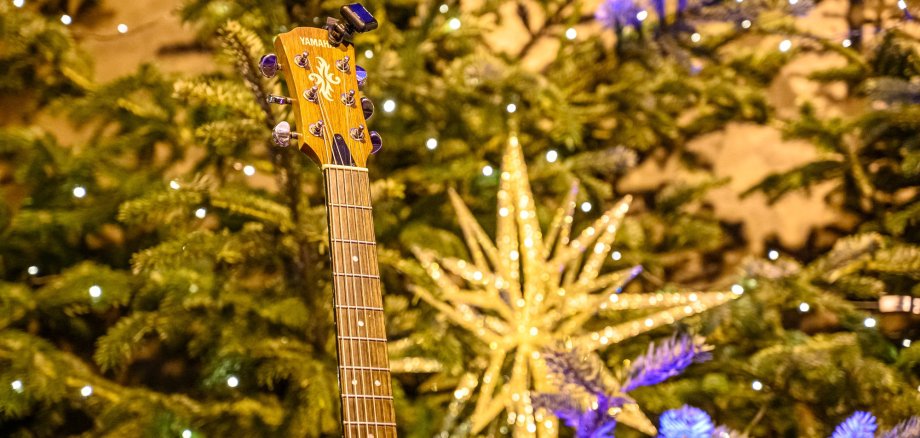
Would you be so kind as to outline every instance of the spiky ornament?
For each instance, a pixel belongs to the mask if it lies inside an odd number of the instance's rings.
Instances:
[[[622,286],[641,271],[640,267],[601,275],[601,269],[632,198],[626,196],[573,239],[571,235],[577,188],[575,184],[555,214],[545,237],[541,230],[518,137],[511,135],[504,155],[498,195],[497,240],[493,243],[455,192],[451,191],[450,196],[472,257],[471,261],[440,257],[429,251],[417,250],[416,255],[438,288],[436,292],[416,285],[412,292],[441,312],[455,324],[471,332],[489,347],[488,357],[483,359],[484,369],[472,371],[459,380],[448,416],[455,418],[466,403],[475,397],[475,406],[470,421],[470,433],[478,433],[504,413],[508,430],[515,436],[556,437],[559,423],[550,415],[535,411],[531,401],[532,391],[553,392],[541,351],[547,346],[560,344],[590,352],[620,342],[661,326],[706,310],[739,296],[730,292],[692,292],[644,294],[622,293]],[[585,324],[601,312],[656,308],[654,313],[594,331],[586,330]],[[649,433],[655,433],[655,428],[634,404],[627,404],[618,416],[620,422]]]

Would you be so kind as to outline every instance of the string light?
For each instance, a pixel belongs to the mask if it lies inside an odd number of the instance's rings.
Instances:
[[[774,261],[778,259],[779,257],[779,252],[776,250],[769,250],[768,255],[767,255],[769,259]]]
[[[591,211],[592,207],[592,204],[589,202],[585,201],[580,205],[580,209],[584,212],[586,213]]]
[[[899,8],[899,9],[903,10],[907,9],[907,5],[905,0],[899,0],[897,4]]]
[[[169,184],[169,187],[174,190],[179,190],[181,187],[180,183],[176,180],[171,180]]]
[[[181,435],[182,438],[192,438],[192,433],[190,430],[186,429],[185,431],[184,429]]]
[[[18,8],[20,8],[24,6],[24,0],[13,0],[13,5]]]
[[[239,379],[235,376],[230,375],[227,379],[226,382],[228,387],[232,388],[236,388],[239,384]]]
[[[868,328],[872,328],[876,326],[877,322],[874,318],[868,317],[863,322],[864,326]]]
[[[731,292],[737,295],[740,295],[744,293],[744,287],[739,284],[733,284],[731,287]]]
[[[126,24],[122,23],[117,25],[117,31],[122,34],[124,34],[128,32],[128,27]]]
[[[506,109],[508,113],[512,113],[516,112],[517,106],[516,108],[516,104],[512,103],[509,103],[506,107]]]
[[[788,0],[789,5],[796,5],[798,2],[798,0]]]
[[[63,24],[66,25],[70,25],[72,22],[72,17],[66,14],[63,14],[60,19]]]
[[[752,23],[750,20],[744,19],[741,23],[742,28],[747,29],[748,29],[751,27]]]
[[[613,251],[611,254],[611,259],[615,261],[617,261],[621,260],[622,256],[622,254],[618,251]]]
[[[15,392],[20,393],[23,391],[23,385],[21,381],[22,380],[13,380],[15,381],[11,382],[11,387]]]
[[[396,102],[391,99],[387,99],[384,103],[383,106],[383,110],[388,113],[393,113],[391,112],[395,111],[396,106]]]
[[[197,209],[195,212],[195,216],[200,219],[204,219],[205,218],[207,213],[206,209],[202,207],[202,208]]]
[[[456,18],[451,18],[448,23],[449,28],[452,30],[458,30],[461,26],[461,22],[458,18],[454,17]]]
[[[697,43],[701,41],[701,34],[697,32],[694,32],[691,36],[691,40],[692,42]]]
[[[761,391],[763,388],[763,384],[758,380],[754,380],[751,385],[753,390],[757,391]]]
[[[558,158],[558,154],[557,151],[551,149],[551,150],[547,151],[546,156],[546,161],[552,163],[556,162]]]
[[[577,30],[571,27],[565,31],[565,37],[570,40],[574,40],[577,36]]]
[[[247,165],[243,167],[243,173],[247,176],[252,176],[255,174],[255,170],[254,166],[250,165]]]
[[[791,49],[792,45],[792,42],[788,39],[784,39],[786,40],[781,41],[778,47],[781,52],[786,52]]]
[[[426,148],[429,150],[435,150],[438,146],[438,140],[435,138],[428,138],[426,142]]]
[[[439,8],[439,12],[443,14],[448,12],[449,8],[447,4],[441,4]]]
[[[97,285],[93,285],[88,289],[89,295],[93,298],[97,298],[101,297],[102,293],[102,291],[101,287]]]
[[[87,192],[85,188],[81,186],[77,186],[73,188],[72,193],[74,197],[78,198],[82,198],[86,196]]]
[[[637,12],[636,18],[640,21],[640,22],[645,20],[648,16],[648,12],[644,10]]]
[[[39,273],[39,269],[37,266],[33,265],[34,266],[29,266],[27,269],[28,274],[33,276],[38,274]]]
[[[848,38],[846,39],[844,39],[841,44],[844,48],[848,48],[852,45],[852,41]]]
[[[87,385],[83,387],[82,387],[80,391],[81,395],[84,397],[88,397],[93,394],[93,389],[91,386]]]
[[[489,165],[485,165],[482,169],[482,174],[485,176],[492,176],[494,172],[494,169]]]
[[[372,59],[374,56],[374,54],[372,50],[369,49],[364,52],[365,59]]]
[[[810,310],[810,306],[808,303],[804,302],[801,302],[798,308],[800,312],[804,313],[809,311]]]
[[[902,342],[902,346],[906,348],[911,346],[912,341],[909,339],[904,339]]]

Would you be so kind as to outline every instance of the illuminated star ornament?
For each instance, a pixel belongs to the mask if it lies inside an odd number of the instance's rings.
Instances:
[[[449,194],[473,260],[440,257],[429,250],[416,249],[416,254],[438,290],[413,285],[413,292],[456,324],[477,336],[488,348],[479,362],[483,365],[460,378],[448,416],[455,418],[466,403],[476,400],[468,427],[470,434],[478,434],[490,425],[516,437],[556,437],[559,428],[558,420],[545,410],[534,410],[531,394],[555,391],[541,352],[555,344],[590,352],[615,344],[661,326],[706,310],[735,298],[742,292],[692,292],[643,294],[621,293],[624,285],[641,272],[641,267],[601,274],[601,270],[631,200],[628,195],[576,236],[571,236],[577,188],[575,184],[557,211],[545,235],[541,231],[520,145],[516,136],[511,136],[503,158],[498,197],[497,238],[494,244],[455,191]],[[586,324],[601,313],[640,309],[653,310],[650,314],[595,330],[585,329]],[[654,433],[655,428],[634,404],[629,403],[619,412],[617,421],[648,433]]]

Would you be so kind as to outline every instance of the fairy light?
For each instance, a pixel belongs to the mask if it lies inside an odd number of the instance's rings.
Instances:
[[[809,311],[810,310],[810,306],[809,304],[805,302],[801,302],[798,307],[800,312],[805,313]]]
[[[574,40],[577,36],[577,32],[575,28],[569,27],[565,32],[565,37],[569,40]]]
[[[911,346],[912,342],[910,339],[904,339],[902,342],[902,346],[906,348]]]
[[[876,326],[877,325],[877,321],[873,318],[871,317],[867,317],[863,322],[864,326],[868,328],[872,328]]]
[[[13,2],[12,2],[15,7],[20,8],[24,6],[24,0],[13,0]]]
[[[94,285],[89,288],[88,292],[91,298],[98,298],[102,296],[102,291],[101,287],[97,285]]]
[[[786,52],[790,50],[792,46],[792,44],[791,40],[787,39],[784,40],[780,42],[778,47],[780,51],[785,53]]]
[[[697,32],[694,32],[691,36],[690,38],[692,42],[697,43],[699,43],[701,40],[701,34]]]
[[[443,14],[447,13],[449,9],[449,6],[446,4],[441,4],[439,8],[439,12]]]
[[[644,10],[640,11],[636,14],[637,21],[638,19],[640,22],[643,21],[648,18],[648,12]]]
[[[617,261],[621,260],[622,256],[622,254],[618,251],[613,251],[611,254],[611,259],[615,261]]]
[[[387,99],[386,101],[385,99],[383,106],[383,110],[388,113],[392,113],[396,108],[396,103],[395,101],[391,99]]]
[[[851,47],[852,43],[852,41],[848,38],[846,39],[844,39],[841,44],[844,48],[848,48]]]
[[[234,388],[238,387],[239,383],[239,379],[235,376],[232,375],[227,378],[226,383],[228,387],[233,388]]]
[[[204,219],[206,217],[207,211],[204,207],[197,209],[195,212],[195,216],[200,219]]]
[[[66,14],[65,14],[61,16],[60,21],[65,25],[70,25],[72,22],[72,17]]]
[[[192,434],[191,430],[186,429],[181,433],[181,437],[184,438],[192,438],[193,434]]]
[[[128,27],[126,24],[122,23],[117,25],[117,31],[122,34],[124,34],[128,32]]]
[[[12,382],[11,383],[11,387],[15,392],[20,393],[23,391],[23,385],[22,381],[17,379]]]
[[[77,186],[73,188],[72,193],[74,197],[79,198],[83,198],[85,197],[87,193],[86,189],[82,186]]]
[[[591,211],[592,207],[592,204],[589,202],[585,201],[580,205],[580,209],[584,212],[586,213]]]
[[[754,380],[751,385],[752,389],[756,391],[761,391],[763,388],[763,384],[758,380]]]
[[[448,23],[449,28],[452,30],[458,30],[461,26],[461,22],[458,18],[454,17],[456,18],[451,18]]]
[[[774,261],[778,259],[779,257],[779,252],[776,250],[769,250],[767,255],[769,259]]]
[[[93,393],[93,388],[89,385],[85,385],[87,386],[82,387],[80,391],[81,395],[84,397],[88,397],[92,395]]]
[[[485,165],[482,169],[482,174],[487,177],[492,176],[494,172],[494,169],[489,165]]]
[[[557,151],[551,149],[551,150],[547,151],[546,156],[545,154],[546,161],[552,163],[556,162],[558,158],[558,154]]]
[[[438,140],[435,138],[428,138],[426,142],[426,148],[429,150],[435,150],[438,146]]]
[[[243,173],[247,176],[252,176],[255,174],[255,170],[254,166],[250,165],[247,165],[243,167]]]
[[[747,29],[748,29],[751,27],[752,23],[750,20],[746,19],[741,22],[741,24],[742,28]]]
[[[171,180],[169,183],[169,187],[173,190],[179,190],[181,187],[180,183],[176,180]]]
[[[36,275],[39,273],[39,269],[37,266],[33,265],[27,268],[27,273],[30,275]]]
[[[732,290],[730,291],[736,295],[740,295],[744,293],[744,287],[739,284],[733,284],[730,289]]]
[[[899,0],[897,4],[900,10],[905,10],[907,9],[907,5],[905,0]]]
[[[364,52],[365,59],[372,59],[374,56],[374,52],[371,50],[369,49]]]
[[[798,0],[788,0],[789,5],[796,5],[798,2]]]
[[[517,107],[516,104],[512,103],[510,103],[506,106],[506,110],[508,113],[512,113],[516,112]]]

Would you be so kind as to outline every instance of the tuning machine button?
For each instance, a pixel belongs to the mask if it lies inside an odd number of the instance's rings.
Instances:
[[[318,101],[318,87],[313,85],[310,89],[306,90],[303,92],[303,96],[307,99],[307,101],[315,103]]]
[[[382,139],[379,134],[375,131],[370,131],[369,135],[371,144],[372,146],[371,153],[374,154],[378,153],[382,148],[383,144],[382,143]]]
[[[366,69],[360,66],[356,65],[355,70],[355,74],[357,82],[359,89],[363,89],[366,83],[368,75]]]
[[[365,137],[364,133],[365,129],[364,125],[360,125],[356,128],[352,128],[349,130],[349,134],[353,140],[364,142]]]
[[[361,97],[361,106],[364,116],[365,120],[369,120],[374,113],[374,104],[370,99],[365,97]]]
[[[282,105],[286,105],[292,103],[293,100],[289,97],[276,95],[270,95],[266,97],[266,102],[268,103]]]
[[[286,147],[289,145],[291,139],[295,139],[300,137],[299,133],[291,131],[291,127],[289,123],[285,121],[282,121],[273,128],[272,133],[273,142],[279,146]]]
[[[309,133],[317,137],[323,137],[323,130],[324,124],[322,120],[320,120],[315,123],[309,125],[308,129]]]
[[[277,56],[273,52],[262,56],[259,62],[259,69],[262,75],[268,78],[274,77],[280,68]]]
[[[350,69],[349,63],[351,59],[347,56],[346,56],[341,59],[335,62],[336,68],[341,71],[345,73],[348,73]]]
[[[344,93],[341,94],[341,101],[344,105],[349,106],[354,106],[355,104],[355,91],[353,90],[349,90],[348,92]]]
[[[307,69],[311,68],[309,60],[309,53],[306,51],[301,52],[303,53],[297,55],[293,58],[294,64],[302,68]]]

